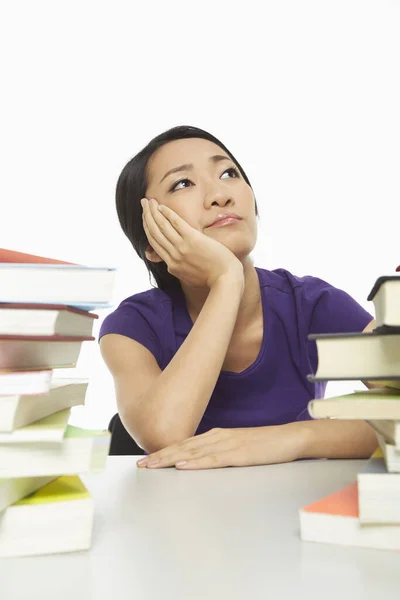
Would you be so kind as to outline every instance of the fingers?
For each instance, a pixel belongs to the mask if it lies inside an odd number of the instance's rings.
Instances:
[[[153,235],[159,231],[175,246],[182,241],[182,238],[174,226],[173,222],[178,223],[181,221],[190,227],[186,222],[170,209],[157,203],[157,201],[153,199],[148,200],[144,198],[142,202],[144,216],[149,219],[149,224],[148,224],[150,231]],[[151,227],[155,222],[158,228],[153,231]],[[163,209],[162,212],[158,209],[161,207]]]
[[[174,231],[175,231],[183,238],[197,230],[196,230],[188,223],[170,208],[164,205],[158,205],[158,209],[157,211],[166,217],[173,227]]]
[[[199,470],[221,468],[231,466],[240,466],[236,457],[236,452],[231,449],[220,451],[216,449],[213,451],[209,451],[202,456],[194,457],[181,458],[172,464],[162,464],[162,461],[156,463],[151,467],[156,469],[169,466],[174,466],[179,470]]]
[[[141,201],[143,209],[143,226],[149,243],[161,258],[166,262],[174,255],[174,245],[176,246],[181,239],[179,235],[162,215],[159,211],[155,209],[154,202],[150,202],[145,199]]]
[[[169,446],[142,459],[137,462],[138,467],[156,468],[164,468],[176,466],[183,461],[191,461],[215,454],[225,450],[231,445],[230,439],[225,436],[224,433],[217,430],[212,430],[204,434],[190,438],[182,442]]]
[[[207,445],[207,440],[203,441],[195,438],[190,438],[183,442],[169,446],[157,452],[151,454],[137,463],[139,467],[156,468],[164,468],[174,466],[179,461],[204,455],[205,447]]]
[[[221,452],[208,454],[205,456],[185,461],[180,461],[176,463],[175,467],[180,470],[199,470],[220,468],[232,466],[237,466],[236,463],[234,454],[231,449]]]

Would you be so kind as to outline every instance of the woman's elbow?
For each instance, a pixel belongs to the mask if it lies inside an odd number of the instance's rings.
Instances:
[[[164,424],[155,422],[149,423],[147,422],[142,424],[137,422],[134,427],[129,423],[129,419],[125,419],[121,416],[122,421],[129,434],[141,448],[150,454],[158,451],[172,445],[182,442],[188,438],[193,436],[194,432],[190,431],[185,428],[179,427],[166,427]]]

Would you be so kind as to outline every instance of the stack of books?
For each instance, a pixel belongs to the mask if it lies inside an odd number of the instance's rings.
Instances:
[[[75,368],[84,341],[93,341],[93,324],[99,316],[89,311],[110,306],[116,269],[83,266],[0,248],[0,557],[22,556],[83,550],[90,548],[93,523],[93,500],[78,474],[90,471],[102,471],[109,449],[110,436],[108,431],[85,430],[68,424],[71,408],[84,404],[89,380],[80,378],[57,378],[57,368]]]
[[[357,480],[340,490],[300,510],[300,527],[302,540],[384,549],[400,549],[400,275],[378,277],[367,299],[374,303],[376,318],[376,327],[372,333],[358,334],[310,335],[309,339],[316,340],[318,357],[317,373],[309,378],[314,381],[347,380],[364,380],[376,387],[332,398],[312,400],[307,407],[312,418],[349,419],[360,419],[368,422],[376,432],[379,445],[364,467],[357,475]]]

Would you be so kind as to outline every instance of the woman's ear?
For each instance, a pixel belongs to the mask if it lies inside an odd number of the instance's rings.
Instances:
[[[150,245],[148,245],[145,251],[146,258],[151,262],[159,263],[164,261]]]

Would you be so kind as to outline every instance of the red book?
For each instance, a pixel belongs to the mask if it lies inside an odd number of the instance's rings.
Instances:
[[[40,256],[16,251],[2,248],[0,248],[0,262],[5,263],[16,263],[20,264],[24,263],[43,264],[75,264],[69,262],[58,260],[59,259],[48,258]]]
[[[49,336],[55,335],[66,336],[75,336],[88,337],[92,336],[94,322],[98,317],[98,315],[72,307],[60,304],[10,303],[0,303],[0,335]]]

